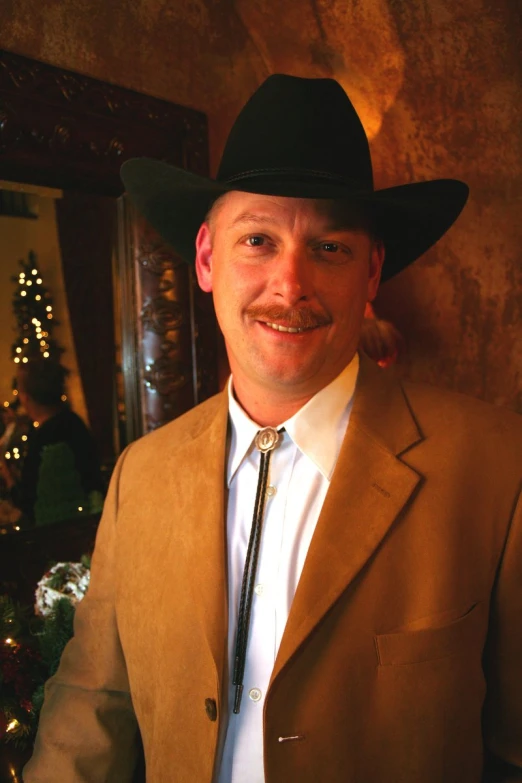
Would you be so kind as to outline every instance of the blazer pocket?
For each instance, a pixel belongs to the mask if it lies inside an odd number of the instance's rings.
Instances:
[[[481,639],[484,622],[484,602],[475,603],[466,614],[447,625],[412,631],[375,635],[375,641],[378,659],[380,666],[389,666],[420,663],[424,661],[439,659],[458,654],[470,649],[471,645]]]

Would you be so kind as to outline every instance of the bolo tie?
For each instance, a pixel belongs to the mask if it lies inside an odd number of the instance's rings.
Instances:
[[[274,428],[268,427],[258,431],[255,437],[255,446],[260,452],[260,462],[255,502],[251,529],[243,574],[238,616],[238,623],[235,648],[233,680],[235,691],[233,713],[239,714],[243,690],[243,684],[253,593],[258,561],[269,470],[270,459],[272,452],[280,442],[280,432]]]

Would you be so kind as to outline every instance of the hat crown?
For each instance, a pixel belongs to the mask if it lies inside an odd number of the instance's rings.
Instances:
[[[309,79],[277,74],[271,76],[260,86],[241,111],[229,134],[217,177],[218,181],[232,183],[285,174],[287,178],[326,179],[345,183],[355,189],[373,190],[372,165],[367,137],[361,122],[350,100],[340,85],[332,79]]]

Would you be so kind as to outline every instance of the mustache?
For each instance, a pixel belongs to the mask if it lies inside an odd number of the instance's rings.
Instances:
[[[291,328],[308,329],[327,325],[331,323],[330,319],[324,315],[316,312],[311,308],[305,306],[297,308],[286,308],[279,305],[253,305],[246,310],[246,314],[251,318],[257,320],[274,323],[284,323],[284,325]]]

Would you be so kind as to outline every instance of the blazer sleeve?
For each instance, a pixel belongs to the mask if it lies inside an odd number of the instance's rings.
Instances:
[[[510,783],[522,780],[522,498],[520,493],[514,511],[492,598],[490,628],[485,658],[485,667],[487,690],[484,714],[484,738],[491,771],[486,776],[487,781]]]
[[[25,783],[131,783],[139,746],[139,733],[131,698],[126,666],[118,631],[114,600],[114,555],[117,538],[118,489],[126,452],[123,452],[113,473],[97,535],[91,568],[91,580],[87,594],[77,608],[74,625],[74,637],[66,646],[57,672],[46,684],[44,701],[33,755],[23,771]]]

